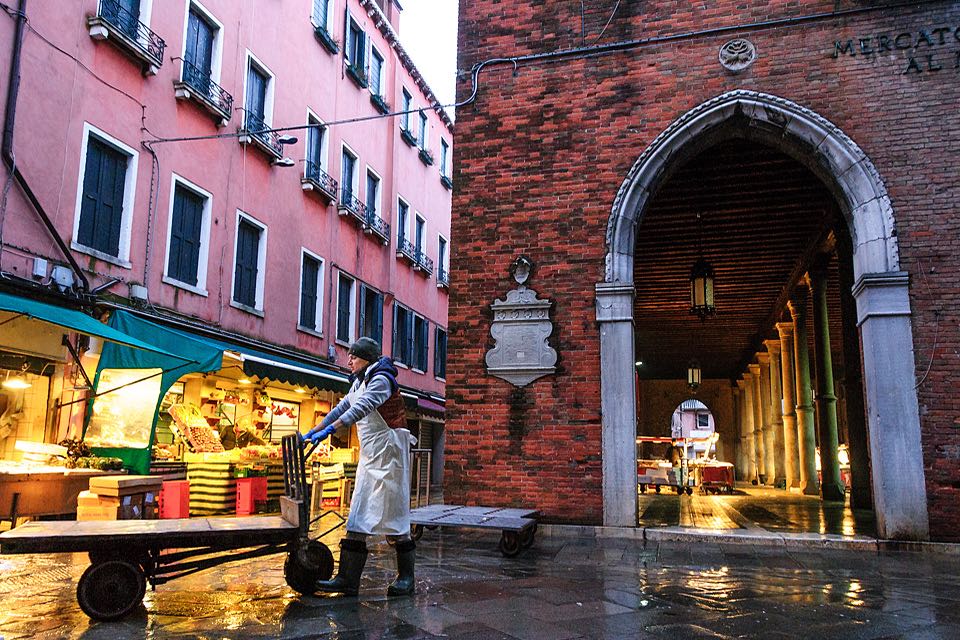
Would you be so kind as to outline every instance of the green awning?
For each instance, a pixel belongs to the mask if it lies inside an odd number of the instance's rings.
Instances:
[[[97,337],[107,341],[152,352],[183,361],[191,361],[191,358],[172,354],[98,321],[82,312],[19,296],[0,292],[0,311],[6,311],[15,314],[14,318],[23,317],[44,322],[84,334]]]

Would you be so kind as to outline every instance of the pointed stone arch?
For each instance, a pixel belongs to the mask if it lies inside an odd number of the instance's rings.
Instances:
[[[634,251],[637,228],[652,197],[675,169],[705,148],[731,138],[745,138],[779,149],[813,171],[834,194],[853,240],[854,292],[862,341],[873,491],[879,536],[887,538],[928,539],[928,523],[917,398],[914,386],[914,363],[907,274],[900,270],[894,211],[884,183],[870,159],[842,130],[815,112],[783,98],[758,92],[741,90],[724,93],[688,111],[661,133],[642,153],[628,173],[615,198],[607,228],[605,278],[596,288],[601,344],[601,381],[603,425],[604,523],[613,526],[636,526],[637,519],[634,448],[636,425],[633,312]]]

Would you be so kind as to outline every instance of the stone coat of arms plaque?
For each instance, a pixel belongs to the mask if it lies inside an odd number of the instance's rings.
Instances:
[[[505,300],[498,299],[490,305],[494,316],[490,334],[496,341],[494,348],[488,351],[485,358],[488,374],[504,379],[517,387],[522,387],[539,378],[554,373],[558,353],[548,345],[548,338],[552,332],[552,324],[549,317],[550,301],[538,299],[535,291],[524,286],[529,272],[529,265],[515,263],[515,279],[520,283],[519,287],[508,292]]]

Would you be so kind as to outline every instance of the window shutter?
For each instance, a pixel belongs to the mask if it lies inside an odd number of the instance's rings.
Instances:
[[[414,352],[414,339],[415,335],[414,330],[415,317],[411,311],[406,312],[407,319],[405,335],[405,353],[406,357],[405,362],[412,365],[415,364],[413,356]]]
[[[398,310],[399,308],[396,301],[393,306],[392,337],[392,345],[391,352],[395,360],[402,360],[402,354],[399,353],[398,332]]]
[[[375,296],[375,306],[374,310],[375,316],[373,323],[374,333],[374,337],[378,342],[382,344],[383,334],[383,295],[378,292]]]
[[[234,290],[234,299],[239,303],[252,307],[256,306],[256,289],[258,269],[258,261],[260,230],[251,223],[241,220],[238,231],[236,269],[236,280]]]
[[[366,285],[362,284],[360,286],[359,324],[361,336],[373,337],[367,333],[368,328],[367,325],[367,298],[369,289]]]

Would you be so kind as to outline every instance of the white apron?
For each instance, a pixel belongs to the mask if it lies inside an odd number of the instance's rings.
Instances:
[[[376,410],[356,422],[360,446],[360,454],[351,506],[346,526],[347,531],[375,535],[407,535],[410,531],[409,513],[411,474],[411,445],[417,441],[407,429],[391,429]],[[352,404],[363,392],[367,383],[363,382],[346,397]]]

